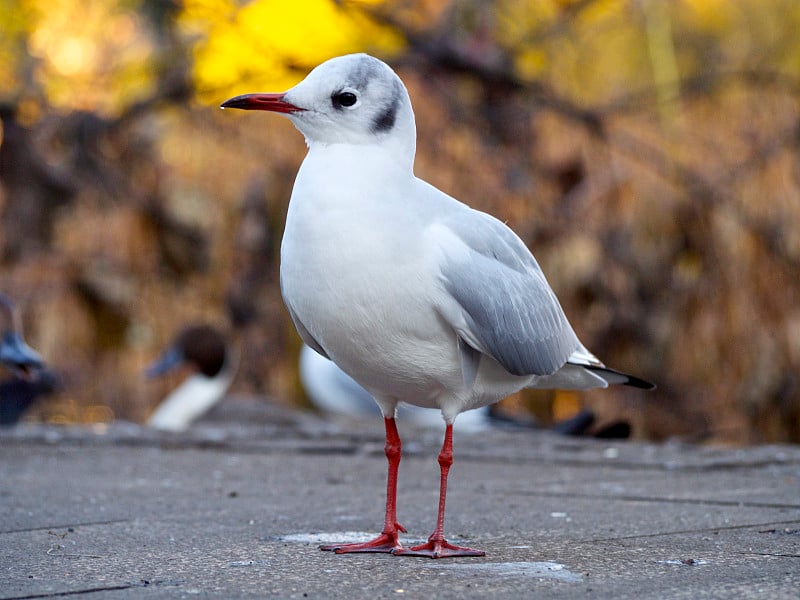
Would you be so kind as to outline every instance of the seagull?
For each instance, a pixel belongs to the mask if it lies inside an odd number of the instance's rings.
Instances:
[[[187,430],[190,425],[223,399],[235,375],[236,363],[226,345],[224,336],[214,328],[202,324],[188,326],[177,334],[173,342],[145,371],[145,375],[151,378],[160,376],[184,364],[189,366],[193,371],[178,387],[165,397],[147,421],[148,426],[162,431],[179,432]]]
[[[413,175],[417,131],[409,95],[399,76],[386,63],[363,53],[332,58],[313,69],[303,81],[284,93],[251,93],[226,100],[220,107],[276,112],[286,116],[304,136],[309,148],[293,186],[281,249],[280,280],[284,303],[303,342],[332,361],[373,395],[384,416],[388,470],[384,528],[373,541],[321,546],[338,553],[378,552],[435,558],[485,555],[484,551],[450,544],[443,535],[448,474],[453,462],[453,424],[460,412],[491,404],[523,388],[590,389],[618,383],[651,390],[653,384],[607,367],[580,342],[533,255],[515,233],[498,219],[470,207]],[[402,447],[394,416],[399,402],[440,410],[446,426],[440,456],[440,492],[436,527],[425,544],[404,548],[398,535],[406,530],[396,520],[397,479]]]

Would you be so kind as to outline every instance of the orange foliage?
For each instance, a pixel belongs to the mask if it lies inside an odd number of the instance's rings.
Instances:
[[[5,111],[0,152],[0,269],[3,291],[16,295],[25,310],[28,338],[65,377],[66,389],[31,418],[83,421],[123,418],[142,421],[170,383],[143,382],[140,371],[180,326],[196,318],[226,325],[231,303],[255,316],[234,331],[243,360],[233,391],[300,404],[295,361],[299,342],[283,310],[277,282],[278,248],[291,183],[306,147],[288,122],[268,116],[220,114],[215,105],[235,92],[284,90],[329,55],[373,51],[391,62],[409,86],[419,129],[417,174],[457,197],[508,222],[535,252],[582,340],[609,364],[656,381],[660,389],[646,397],[623,389],[574,396],[541,394],[513,400],[546,420],[589,404],[603,420],[628,419],[640,437],[748,442],[800,440],[800,183],[799,173],[800,5],[793,0],[710,2],[503,0],[465,3],[309,0],[305,2],[188,0],[173,12],[154,17],[135,3],[17,0],[0,10],[0,79],[9,83],[0,100],[17,111]]]

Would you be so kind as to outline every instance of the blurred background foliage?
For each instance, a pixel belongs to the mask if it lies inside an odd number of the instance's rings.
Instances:
[[[103,0],[8,0],[0,6],[0,287],[22,306],[27,338],[59,372],[63,386],[27,418],[63,422],[143,420],[171,384],[145,381],[140,371],[184,324],[202,319],[228,329],[241,351],[241,366],[232,393],[262,401],[303,404],[295,367],[299,343],[283,308],[278,287],[278,248],[293,177],[305,151],[302,136],[276,116],[219,112],[218,103],[240,92],[285,90],[319,62],[339,54],[364,50],[387,60],[407,83],[415,107],[419,137],[416,173],[447,192],[508,222],[534,250],[582,340],[609,364],[658,382],[659,389],[648,395],[620,388],[584,394],[523,394],[505,402],[511,411],[532,411],[544,421],[566,416],[579,405],[592,407],[602,419],[627,418],[639,438],[745,443],[800,440],[800,4],[793,0],[469,0],[446,2],[431,0]]]

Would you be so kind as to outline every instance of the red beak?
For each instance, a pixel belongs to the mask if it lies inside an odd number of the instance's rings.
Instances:
[[[221,108],[236,108],[246,110],[261,110],[288,114],[305,110],[283,100],[285,94],[281,93],[253,93],[237,96],[227,100],[221,104]]]

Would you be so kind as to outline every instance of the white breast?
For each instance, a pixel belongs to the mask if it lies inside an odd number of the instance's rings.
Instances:
[[[282,247],[281,278],[285,301],[335,362],[367,389],[425,406],[435,406],[433,399],[441,390],[441,380],[460,377],[442,357],[442,346],[455,345],[455,335],[438,319],[432,300],[423,294],[434,294],[439,285],[433,278],[435,271],[428,262],[435,258],[424,250],[420,236],[425,228],[418,211],[410,210],[408,204],[415,181],[410,175],[386,163],[380,151],[354,157],[347,146],[334,150],[311,151],[298,175],[289,209]],[[440,364],[445,372],[431,372],[431,364]],[[370,177],[370,173],[384,173],[382,178]],[[356,163],[359,172],[347,175]],[[337,181],[333,187],[321,181]]]

